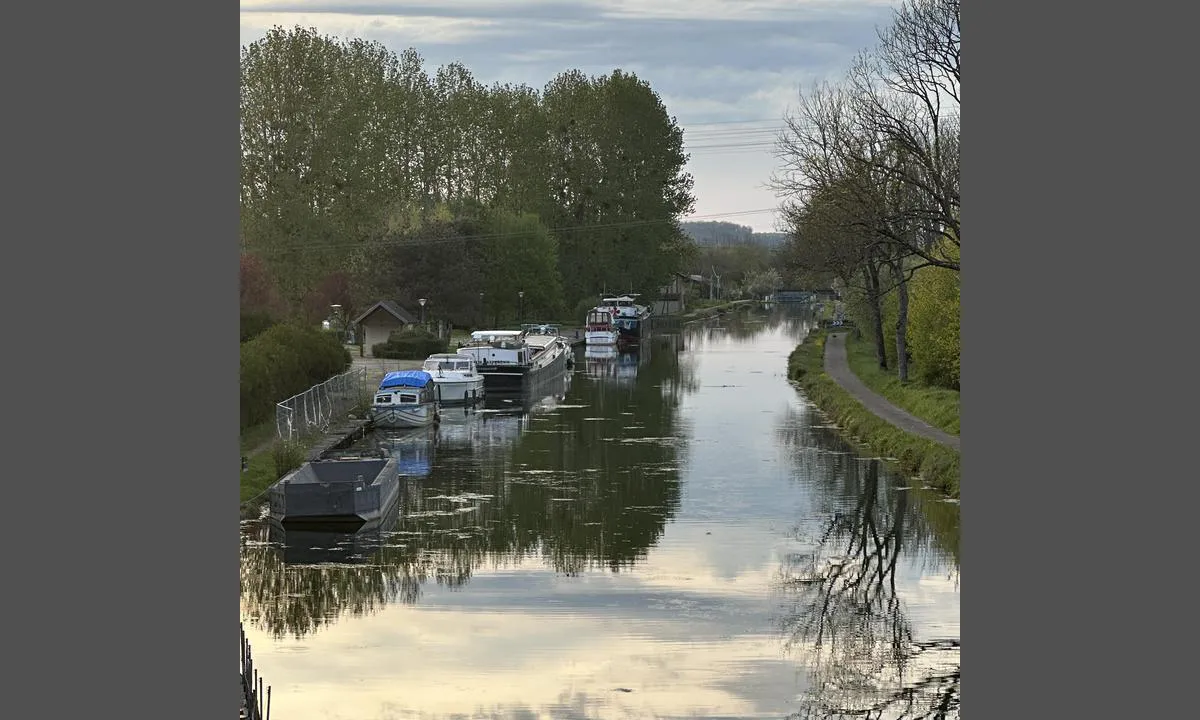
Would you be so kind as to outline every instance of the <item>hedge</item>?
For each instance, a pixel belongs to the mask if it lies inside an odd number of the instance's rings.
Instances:
[[[241,345],[240,370],[240,416],[242,430],[272,418],[277,403],[345,371],[351,362],[350,354],[337,340],[318,330],[283,324],[273,326]]]
[[[373,345],[372,349],[373,357],[391,359],[422,360],[433,354],[447,352],[448,342],[435,335],[422,330],[409,330],[391,333],[387,342]]]

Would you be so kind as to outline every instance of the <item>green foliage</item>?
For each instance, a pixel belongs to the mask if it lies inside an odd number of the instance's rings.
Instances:
[[[272,445],[271,456],[276,479],[280,478],[303,464],[305,457],[305,450],[303,444],[293,441],[277,441]]]
[[[958,272],[929,266],[918,271],[911,284],[908,337],[914,359],[916,376],[928,384],[959,390],[960,382],[961,351],[960,338],[960,280]],[[942,251],[957,262],[958,248],[946,242]]]
[[[874,415],[842,388],[824,372],[824,331],[814,331],[790,354],[788,362],[788,377],[800,385],[809,399],[823,409],[850,438],[882,454],[896,459],[895,464],[906,473],[919,475],[927,483],[953,497],[959,497],[960,467],[960,453],[935,442],[906,433]]]
[[[906,384],[901,383],[895,372],[880,370],[876,364],[874,346],[868,341],[850,339],[846,342],[848,362],[853,372],[871,389],[905,410],[933,425],[955,435],[960,432],[960,393],[956,390],[933,386],[915,378]]]
[[[244,429],[272,418],[275,404],[345,370],[352,362],[349,353],[342,344],[319,330],[281,323],[272,327],[241,345],[240,369],[241,425]]]
[[[240,318],[240,341],[243,343],[259,335],[271,327],[276,324],[274,319],[268,314],[261,312],[242,312]]]
[[[447,352],[447,342],[434,334],[419,328],[408,328],[391,334],[387,342],[373,345],[372,352],[375,357],[390,359],[422,360],[432,354]]]
[[[486,239],[483,243],[487,260],[484,303],[489,314],[495,316],[517,317],[519,306],[523,304],[525,319],[550,317],[561,314],[563,305],[562,283],[558,265],[558,243],[549,230],[535,215],[527,213],[520,214],[499,210],[487,213],[484,227]],[[525,295],[522,302],[517,294],[523,291]]]
[[[593,79],[576,70],[560,74],[541,92],[526,86],[480,84],[466,68],[454,62],[428,74],[421,56],[412,49],[397,56],[377,43],[323,36],[310,28],[275,28],[241,53],[241,234],[248,252],[260,257],[293,313],[331,273],[348,273],[358,306],[387,297],[409,306],[419,297],[430,298],[429,316],[462,324],[478,322],[481,314],[515,314],[515,288],[526,291],[526,314],[554,314],[608,287],[651,293],[695,251],[676,223],[694,204],[680,129],[648,83],[620,70]],[[501,247],[512,262],[493,266],[492,252]],[[508,243],[492,243],[499,233],[511,233]]]
[[[600,299],[598,295],[595,297],[586,297],[578,301],[575,306],[572,318],[572,323],[582,325],[586,319],[587,315],[598,303]]]

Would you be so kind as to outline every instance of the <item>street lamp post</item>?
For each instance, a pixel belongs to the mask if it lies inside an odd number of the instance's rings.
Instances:
[[[485,313],[484,302],[484,298],[485,292],[479,292],[480,312],[479,320],[478,322],[482,325]]]
[[[333,318],[338,324],[342,326],[340,330],[339,337],[343,343],[344,342],[345,328],[345,324],[341,316],[341,304],[331,304],[331,313]]]
[[[424,309],[428,298],[419,298],[418,301],[421,309],[420,312],[420,321],[422,326],[426,325],[425,324],[425,313]]]
[[[523,299],[525,294],[523,290],[518,292],[519,300],[519,322],[523,322]]]

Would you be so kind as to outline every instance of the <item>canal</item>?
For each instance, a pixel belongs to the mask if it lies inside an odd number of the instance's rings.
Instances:
[[[438,430],[368,435],[347,453],[388,453],[400,458],[406,492],[383,527],[357,534],[286,533],[258,520],[242,523],[241,610],[258,668],[273,687],[272,717],[281,720],[418,718],[959,717],[959,507],[896,475],[881,460],[852,449],[786,379],[787,357],[811,325],[804,312],[747,312],[655,337],[638,355],[616,356],[580,349],[574,371],[526,400],[492,400],[482,411],[449,410]]]

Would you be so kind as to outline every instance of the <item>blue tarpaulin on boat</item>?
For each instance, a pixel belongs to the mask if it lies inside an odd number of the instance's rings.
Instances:
[[[387,373],[380,384],[379,389],[381,390],[398,387],[411,387],[418,388],[426,386],[432,382],[432,377],[429,373],[419,370],[407,370]]]
[[[398,471],[400,475],[423,477],[428,476],[431,471],[431,464],[428,458],[414,458],[410,459],[400,459],[398,462]]]

